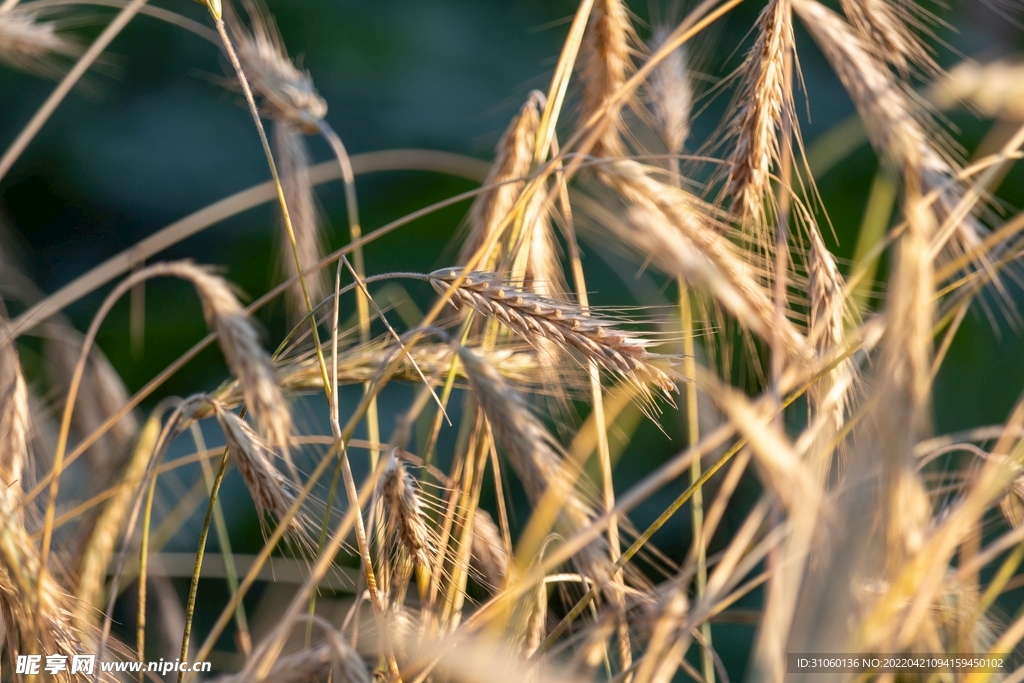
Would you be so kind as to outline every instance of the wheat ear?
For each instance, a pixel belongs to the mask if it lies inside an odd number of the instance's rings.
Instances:
[[[893,79],[891,74],[841,17],[814,0],[793,0],[794,6],[847,90],[867,126],[869,135],[877,153],[903,172],[913,172],[919,176],[922,195],[934,192],[938,195],[931,208],[943,232],[934,236],[946,260],[955,260],[961,253],[972,254],[981,267],[991,271],[992,267],[985,252],[979,249],[986,228],[971,214],[976,196],[967,207],[960,206],[967,195],[964,191],[955,168],[930,138],[927,121],[906,91],[906,87]]]
[[[79,388],[72,424],[82,439],[88,436],[129,402],[129,395],[122,379],[99,348],[93,345],[89,351],[87,363]],[[65,321],[56,321],[47,325],[48,338],[45,350],[48,373],[54,385],[66,392],[81,352],[83,336]],[[139,425],[135,412],[129,412],[112,426],[103,437],[86,452],[92,466],[102,475],[108,474],[119,464],[116,458],[121,455],[121,450],[138,431]]]
[[[655,357],[646,349],[652,343],[618,327],[612,321],[584,313],[575,305],[546,298],[502,284],[496,274],[476,272],[466,277],[452,295],[452,302],[458,306],[467,306],[486,316],[500,321],[528,342],[533,343],[540,339],[552,342],[567,352],[579,354],[608,371],[642,386],[653,385],[667,393],[675,391],[675,383],[669,375],[652,363]],[[430,282],[439,293],[445,293],[460,274],[456,269],[443,269],[430,274]]]
[[[580,117],[584,122],[614,99],[632,72],[631,45],[637,42],[629,17],[628,7],[620,0],[595,0],[581,47],[582,73],[584,88]],[[615,107],[602,118],[598,125],[601,131],[590,153],[595,156],[622,157],[626,151],[621,136],[623,125],[619,107]]]
[[[748,54],[743,69],[743,81],[731,125],[736,131],[736,142],[730,157],[730,171],[727,190],[732,199],[732,213],[744,223],[753,222],[756,230],[763,230],[774,216],[774,212],[765,207],[775,205],[771,190],[771,169],[781,158],[779,134],[785,109],[792,109],[792,95],[786,72],[786,65],[794,46],[790,0],[771,0],[761,13],[757,25],[757,39]]]
[[[45,20],[44,10],[30,6],[21,6],[0,12],[0,62],[11,67],[49,78],[59,78],[62,72],[58,58],[77,58],[82,52],[82,47],[77,41],[58,32],[67,21]]]
[[[685,46],[681,46],[671,53],[657,65],[649,77],[648,86],[650,97],[650,104],[657,131],[670,154],[676,155],[681,152],[690,134],[690,120],[694,94]],[[650,46],[653,52],[662,44],[671,32],[667,27],[657,26],[653,33]]]
[[[417,566],[425,568],[431,566],[429,554],[431,547],[429,531],[425,523],[419,494],[415,482],[399,459],[393,457],[382,477],[380,484],[380,496],[387,516],[386,525]]]
[[[875,57],[890,63],[906,79],[913,66],[921,67],[926,73],[935,73],[940,70],[928,50],[914,32],[912,26],[915,22],[912,12],[923,10],[918,5],[900,0],[841,0],[841,6],[848,20],[866,43],[872,46]]]
[[[274,465],[274,454],[251,428],[238,416],[214,403],[215,414],[224,434],[231,456],[261,516],[271,513],[279,518],[284,518],[294,503],[295,497],[288,479]],[[289,529],[301,543],[309,542],[306,521],[302,514],[297,514],[290,522]]]

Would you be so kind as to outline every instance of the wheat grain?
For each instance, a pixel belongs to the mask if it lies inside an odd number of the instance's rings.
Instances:
[[[646,350],[652,343],[615,326],[615,322],[592,315],[586,315],[575,305],[545,298],[501,283],[500,279],[493,273],[474,272],[467,277],[452,295],[452,302],[458,306],[467,306],[486,316],[498,320],[532,344],[541,338],[554,343],[567,352],[581,354],[585,359],[594,361],[601,367],[641,386],[652,384],[667,393],[675,390],[675,384],[669,375],[651,363],[656,357]],[[442,269],[430,274],[430,282],[439,293],[445,293],[460,273],[457,269]]]

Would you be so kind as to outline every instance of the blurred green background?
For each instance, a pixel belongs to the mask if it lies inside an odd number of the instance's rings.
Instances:
[[[0,215],[38,285],[49,293],[144,237],[210,203],[269,178],[249,113],[221,86],[226,64],[218,49],[200,37],[141,15],[114,41],[104,67],[63,103],[0,186]],[[303,1],[270,3],[292,57],[299,57],[330,107],[327,118],[353,154],[380,149],[418,147],[457,152],[488,160],[504,127],[532,89],[545,90],[576,4],[565,0],[465,1],[384,0],[379,2]],[[1000,313],[994,295],[984,295],[1000,323],[994,327],[977,305],[958,333],[935,386],[935,431],[939,433],[1002,421],[1024,385],[1024,341]],[[129,349],[127,298],[120,303],[102,329],[98,342],[133,392],[206,333],[198,302],[183,284],[161,280],[147,286],[144,354],[135,357]],[[275,209],[267,204],[215,226],[159,255],[223,265],[227,276],[255,298],[274,283]],[[931,6],[941,19],[933,27],[939,62],[950,67],[965,55],[983,60],[1015,54],[1021,45],[1020,10],[1010,3],[971,1]],[[429,271],[453,261],[452,244],[468,202],[425,217],[366,249],[367,273],[398,269]],[[358,186],[364,231],[473,186],[471,182],[434,174],[404,172],[359,177]],[[867,193],[878,166],[868,145],[862,144],[817,181],[838,241],[828,240],[844,264],[852,257]],[[809,36],[798,28],[799,60],[807,90],[797,95],[804,137],[810,145],[854,110]],[[747,1],[695,43],[692,51],[706,91],[735,68],[749,43],[749,31],[763,2]],[[585,265],[597,304],[652,303],[675,295],[651,275],[633,281],[636,269],[608,250],[587,246]],[[0,145],[7,146],[53,88],[53,83],[0,68]],[[641,424],[615,473],[623,491],[680,447],[680,431],[669,418],[667,436],[650,424]],[[151,407],[159,397],[213,388],[226,376],[219,350],[210,350],[169,381],[144,407]],[[721,624],[714,631],[733,681],[741,677],[752,629]],[[346,242],[348,231],[340,182],[317,188],[335,248]],[[947,124],[966,158],[991,126],[962,109],[949,112]],[[715,131],[730,96],[704,97],[687,150],[692,153]],[[680,557],[689,543],[689,516],[682,512],[655,539],[671,556]],[[1023,175],[1015,169],[1000,187],[994,212],[1012,212],[1024,202]],[[679,9],[636,2],[631,4],[641,38],[649,37],[651,19],[679,15]],[[109,287],[75,303],[67,312],[83,331]],[[270,307],[259,315],[271,349],[285,332],[281,307]],[[260,545],[255,521],[239,511],[228,516],[245,531],[238,551]],[[670,486],[633,517],[644,527],[678,492]],[[85,41],[97,34],[112,12],[96,7],[84,9],[92,20],[77,31]],[[190,1],[159,4],[208,24],[203,8]],[[390,416],[400,409],[409,393],[396,389],[384,411]],[[430,304],[430,288],[410,285],[409,292],[420,307]],[[329,149],[319,139],[309,138],[316,162],[330,159]],[[226,492],[244,508],[245,496],[236,480]],[[194,549],[194,536],[185,533],[174,544],[182,550]],[[739,493],[749,501],[757,493],[753,482]],[[33,367],[30,339],[24,364]],[[1019,290],[1011,280],[1008,287],[1019,302]]]

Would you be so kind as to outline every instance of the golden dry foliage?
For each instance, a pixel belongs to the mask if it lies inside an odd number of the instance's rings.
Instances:
[[[570,22],[550,86],[516,106],[488,164],[426,150],[392,150],[372,158],[371,168],[476,172],[481,182],[453,246],[457,265],[435,270],[437,255],[417,253],[419,272],[365,272],[361,248],[393,230],[417,246],[417,217],[468,199],[458,196],[384,227],[359,225],[353,163],[326,120],[327,102],[287,53],[274,18],[255,0],[245,0],[245,18],[209,0],[222,48],[239,58],[240,84],[262,135],[261,115],[274,121],[273,148],[262,136],[282,210],[283,282],[244,308],[227,276],[189,261],[152,262],[147,241],[50,296],[42,293],[4,251],[0,287],[16,308],[0,324],[0,607],[8,654],[99,652],[106,659],[143,660],[164,639],[186,661],[218,658],[219,681],[515,681],[720,681],[736,659],[710,624],[719,619],[755,624],[748,662],[754,681],[789,681],[788,652],[953,655],[1021,652],[1024,616],[1006,613],[1007,594],[1024,584],[1024,399],[1001,424],[935,436],[933,384],[969,306],[991,285],[1013,303],[999,277],[1024,254],[1023,217],[985,208],[1023,141],[1020,75],[1014,60],[939,68],[953,57],[929,31],[941,25],[912,0],[841,0],[839,13],[816,0],[766,0],[742,45],[721,46],[723,59],[694,59],[693,41],[736,7],[737,1],[698,3],[678,22],[647,29],[622,0],[582,0]],[[834,252],[829,214],[799,132],[799,62],[808,34],[849,96],[882,170],[876,185],[898,188],[894,217],[868,212],[853,263]],[[210,336],[133,396],[95,344],[100,325],[124,293],[156,276],[186,280],[201,302]],[[0,3],[0,63],[42,74],[79,50],[37,0]],[[332,252],[320,224],[307,134],[324,134],[339,165],[354,245]],[[957,140],[926,104],[1002,117],[969,167],[955,152]],[[162,572],[190,579],[181,619],[146,624],[147,577]],[[229,378],[215,389],[207,377],[186,377],[191,396],[168,397],[164,382],[215,341]],[[63,308],[127,271],[81,336],[61,317]],[[252,318],[278,296],[287,297],[290,330],[269,354]],[[256,555],[234,555],[237,516],[248,510],[260,518],[264,543]],[[690,433],[654,463],[648,435],[633,439],[645,419],[671,434],[682,420]],[[191,519],[202,519],[193,561],[165,551]],[[684,513],[693,531],[663,553],[651,539]],[[113,623],[127,585],[139,608],[134,639]],[[694,63],[719,69],[733,50],[741,66],[698,87]],[[933,680],[996,681],[995,674],[939,668]],[[591,277],[595,254],[630,277]],[[669,306],[622,305],[629,287]],[[65,409],[60,424],[46,416],[36,392]],[[220,494],[234,476],[249,493],[241,502]],[[44,362],[35,362],[34,330],[45,337]],[[685,382],[686,414],[677,416],[673,398]],[[382,434],[380,415],[395,415],[393,432]],[[614,463],[640,477],[627,487]],[[736,606],[754,593],[757,610]],[[265,599],[245,599],[258,583]]]

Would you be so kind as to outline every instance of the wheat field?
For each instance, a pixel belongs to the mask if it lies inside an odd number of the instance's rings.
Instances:
[[[935,415],[962,409],[937,387],[967,321],[979,319],[1003,336],[1021,336],[1019,260],[1024,252],[1024,214],[996,195],[1024,146],[1024,70],[1012,59],[971,59],[943,40],[945,8],[909,0],[709,0],[634,8],[622,0],[581,0],[554,28],[561,42],[553,66],[515,106],[487,162],[439,149],[382,149],[353,155],[327,119],[330,105],[261,0],[148,3],[144,0],[85,2],[1,0],[0,68],[28,73],[47,89],[2,144],[0,184],[69,96],[105,107],[103,73],[118,66],[112,40],[140,16],[185,32],[219,54],[224,74],[201,76],[223,91],[217,106],[247,111],[244,141],[261,155],[260,183],[173,222],[51,291],[35,283],[16,221],[0,223],[0,620],[0,680],[333,681],[627,682],[835,680],[1024,681],[1024,398],[992,420],[944,433]],[[246,294],[209,249],[180,255],[187,239],[266,203],[274,214],[258,228],[275,239],[272,285]],[[412,171],[462,178],[472,186],[385,222],[368,219],[366,173]],[[142,359],[162,333],[189,350],[142,380],[104,354],[97,340],[116,338]],[[828,69],[855,114],[824,132],[807,115],[818,94],[802,77],[806,68]],[[818,192],[823,176],[846,166],[865,144],[879,169],[869,190],[833,179],[830,193]],[[837,195],[858,193],[854,255],[840,245],[830,216],[850,209]],[[420,219],[451,214],[445,249],[425,254]],[[329,232],[318,196],[331,183],[343,189],[344,225]],[[714,35],[739,12],[755,18],[738,45],[715,44]],[[162,290],[186,312],[190,326],[174,330],[151,303]],[[797,659],[825,655],[857,661],[845,670],[798,671]],[[46,663],[95,656],[95,672],[23,665],[37,654]],[[110,667],[155,662],[211,662],[207,671]],[[954,117],[973,119],[985,139],[968,141]],[[384,240],[400,255],[366,258]],[[69,311],[89,313],[81,329]],[[598,258],[620,268],[617,281]]]

